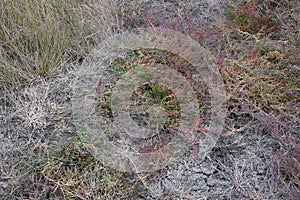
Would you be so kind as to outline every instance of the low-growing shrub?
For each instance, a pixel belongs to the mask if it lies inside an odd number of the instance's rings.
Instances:
[[[260,4],[256,1],[249,1],[245,3],[237,6],[237,7],[228,8],[227,11],[227,20],[230,25],[242,31],[247,32],[251,34],[255,34],[259,32],[264,32],[262,33],[267,34],[275,31],[279,29],[279,24],[276,20],[275,13],[270,10],[267,11],[262,8]]]

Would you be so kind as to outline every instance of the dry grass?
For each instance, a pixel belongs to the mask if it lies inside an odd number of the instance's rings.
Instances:
[[[115,22],[115,17],[110,2],[93,0],[89,1],[81,0],[71,1],[73,0],[61,1],[41,1],[37,0],[31,1],[25,0],[19,1],[5,0],[0,3],[1,13],[0,24],[0,50],[1,54],[0,73],[0,85],[4,85],[13,86],[31,83],[39,77],[50,77],[66,69],[66,64],[81,61],[88,52],[92,46],[98,43],[99,39],[111,34],[112,26]]]

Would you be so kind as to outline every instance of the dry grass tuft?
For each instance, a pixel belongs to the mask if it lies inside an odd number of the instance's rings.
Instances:
[[[30,83],[39,77],[50,77],[66,68],[66,63],[81,61],[89,51],[91,46],[97,44],[99,39],[103,38],[111,33],[112,25],[116,22],[111,4],[109,1],[88,0],[44,1],[35,0],[31,1],[25,0],[19,1],[5,0],[0,2],[0,59],[0,85],[7,86],[13,86]]]

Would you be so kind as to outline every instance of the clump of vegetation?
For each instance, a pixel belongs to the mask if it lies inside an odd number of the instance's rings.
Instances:
[[[91,135],[84,129],[82,129],[73,137],[65,147],[51,154],[48,159],[41,172],[45,179],[53,184],[57,193],[62,195],[66,199],[74,198],[89,199],[95,199],[124,198],[130,198],[138,196],[138,187],[136,184],[140,181],[132,176],[134,175],[112,169],[108,166],[105,166],[101,161],[96,159],[91,153],[91,151],[88,146],[91,141]]]
[[[299,61],[299,48],[297,42],[298,32],[294,27],[300,27],[296,25],[299,1],[263,1],[256,0],[252,1],[248,1],[227,9],[227,22],[231,34],[233,33],[232,28],[239,29],[240,38],[232,37],[229,48],[225,51],[234,52],[226,58],[230,58],[231,62],[222,66],[221,71],[225,80],[225,84],[227,89],[230,94],[235,94],[231,97],[238,99],[244,99],[252,105],[262,111],[264,117],[258,119],[264,126],[266,131],[282,145],[280,150],[274,150],[270,160],[273,168],[279,179],[286,187],[286,198],[293,199],[298,199],[300,195],[299,182],[299,138],[295,132],[298,128],[299,116],[293,110],[299,101],[300,89],[298,78],[300,74],[298,59]]]
[[[158,149],[162,147],[170,141],[170,133],[174,133],[179,130],[180,123],[181,111],[180,104],[176,96],[172,91],[172,88],[168,88],[158,83],[149,82],[134,89],[133,93],[130,100],[131,104],[129,110],[131,118],[141,126],[155,128],[155,132],[159,126],[159,134],[152,138],[151,142],[146,142],[141,149],[142,152],[150,152]],[[139,73],[139,69],[142,74],[142,66],[147,65],[163,64],[174,70],[174,73],[179,73],[185,77],[195,92],[198,98],[199,109],[203,114],[207,111],[210,104],[206,86],[200,79],[195,79],[194,75],[199,73],[189,62],[179,56],[167,51],[150,49],[141,49],[127,52],[122,58],[118,58],[111,64],[111,68],[121,77],[126,78],[132,73]],[[101,106],[100,113],[109,118],[112,118],[111,107],[111,90],[115,87],[112,85],[109,87],[103,85],[101,90],[105,90],[107,91],[101,94]],[[208,113],[206,117],[203,116],[203,120],[210,118]]]
[[[244,32],[247,32],[251,34],[255,34],[259,32],[264,32],[262,33],[267,34],[275,31],[279,29],[279,24],[276,20],[275,13],[271,10],[264,10],[258,2],[259,1],[253,0],[255,1],[247,1],[247,2],[237,6],[237,7],[227,9],[227,15],[228,23],[232,26]]]
[[[103,21],[107,20],[106,24],[113,22],[113,18],[109,12],[105,10],[105,6],[109,5],[107,1],[101,3],[94,1],[77,0],[55,1],[43,1],[35,0],[31,1],[25,0],[20,1],[4,0],[0,4],[0,85],[13,86],[33,82],[40,77],[50,77],[60,71],[66,69],[66,63],[81,61],[88,52],[91,46],[101,37],[103,37],[103,31],[107,26]],[[91,15],[101,11],[102,21],[98,20],[97,16],[91,19]],[[103,29],[96,23],[102,23]],[[108,33],[110,28],[107,28]]]
[[[178,119],[180,115],[180,106],[176,99],[175,95],[168,89],[166,88],[153,83],[149,83],[138,88],[137,89],[134,93],[133,100],[138,104],[146,104],[147,107],[152,107],[150,106],[156,105],[161,107],[168,113],[166,126],[167,125],[173,125],[175,128],[175,123],[178,127]],[[133,110],[134,108],[137,105],[133,105]],[[177,121],[177,123],[174,122]]]

